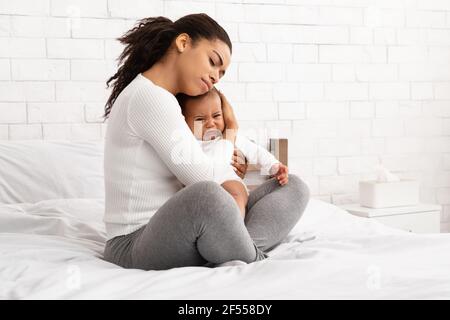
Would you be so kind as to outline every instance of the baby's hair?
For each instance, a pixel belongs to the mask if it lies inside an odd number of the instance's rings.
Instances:
[[[190,96],[183,93],[180,93],[176,95],[176,99],[177,99],[182,111],[183,115],[184,115],[185,108],[187,101],[192,100],[200,99],[205,97],[209,95],[213,95],[214,94],[219,96],[219,98],[220,98],[218,90],[214,87],[212,89],[205,93],[201,95],[195,96]]]

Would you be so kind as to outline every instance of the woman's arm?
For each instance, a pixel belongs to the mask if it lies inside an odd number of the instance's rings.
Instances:
[[[234,114],[233,107],[232,109],[231,105],[223,94],[218,90],[217,90],[221,99],[222,105],[222,111],[225,125],[225,129],[224,138],[225,139],[229,141],[234,145],[235,142],[238,129],[239,128],[237,120]]]
[[[183,118],[178,102],[174,96],[157,88],[140,88],[130,100],[127,111],[128,123],[133,133],[141,138],[151,145],[161,159],[182,184],[189,185],[201,181],[214,181],[223,184],[233,152],[233,144],[226,140],[218,141],[221,145],[224,155],[221,161],[210,159],[203,151]]]
[[[248,165],[248,161],[247,159],[241,150],[235,146],[234,153],[233,152],[232,166],[233,166],[236,173],[241,179],[244,179],[247,171]]]
[[[224,138],[235,144],[238,133],[239,126],[238,125],[237,119],[231,106],[231,105],[223,94],[218,90],[217,90],[221,99],[222,105],[222,109],[225,125],[225,131]],[[231,164],[234,166],[236,174],[241,178],[244,179],[247,169],[248,165],[247,160],[241,151],[237,148],[234,149],[233,158]]]

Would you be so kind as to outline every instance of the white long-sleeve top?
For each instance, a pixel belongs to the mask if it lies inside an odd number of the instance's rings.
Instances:
[[[239,149],[247,159],[248,163],[262,166],[261,167],[260,172],[261,175],[266,175],[273,174],[270,172],[273,165],[280,163],[268,150],[257,144],[238,132],[236,136],[235,147]],[[221,159],[225,156],[222,150],[222,138],[219,137],[213,140],[204,141],[200,140],[200,144],[204,152],[212,159]],[[226,172],[225,180],[236,180],[241,182],[244,186],[248,194],[249,193],[248,189],[242,179],[234,171],[230,161],[228,165],[228,169]]]
[[[224,139],[220,142],[224,156],[221,161],[208,157],[203,151],[185,121],[178,103],[173,94],[139,74],[120,94],[112,107],[108,122],[105,140],[104,168],[105,190],[105,210],[104,219],[108,240],[116,236],[132,233],[148,222],[155,212],[181,188],[200,181],[214,181],[220,184],[225,181],[229,163],[231,162],[234,147],[232,143]]]

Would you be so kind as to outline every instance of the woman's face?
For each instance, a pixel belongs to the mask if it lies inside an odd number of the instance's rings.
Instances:
[[[230,63],[231,55],[229,47],[225,43],[220,40],[214,40],[200,39],[192,47],[192,41],[188,35],[183,43],[181,35],[176,40],[176,44],[179,50],[182,50],[177,59],[177,64],[179,72],[178,84],[179,92],[184,93],[191,96],[195,96],[203,94],[210,90],[214,84],[216,84],[225,73]]]
[[[188,99],[185,104],[184,109],[184,116],[187,123],[194,135],[199,140],[203,140],[204,134],[211,129],[216,129],[223,133],[225,126],[222,114],[221,99],[217,93],[212,92],[204,96],[193,99]]]

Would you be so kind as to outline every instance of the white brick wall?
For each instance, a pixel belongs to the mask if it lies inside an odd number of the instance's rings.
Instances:
[[[401,177],[416,177],[421,180],[421,199],[443,205],[442,229],[450,232],[450,1],[444,0],[210,0],[177,1],[173,0],[0,0],[0,139],[103,139],[107,125],[102,122],[103,107],[109,93],[105,88],[105,81],[116,69],[116,59],[123,48],[115,39],[132,27],[136,19],[148,16],[164,15],[174,19],[191,12],[207,12],[226,28],[234,44],[232,63],[220,86],[232,101],[243,130],[266,129],[273,136],[288,137],[290,145],[290,171],[301,175],[317,198],[339,204],[358,200],[358,180],[374,178],[374,165],[381,162]]]

